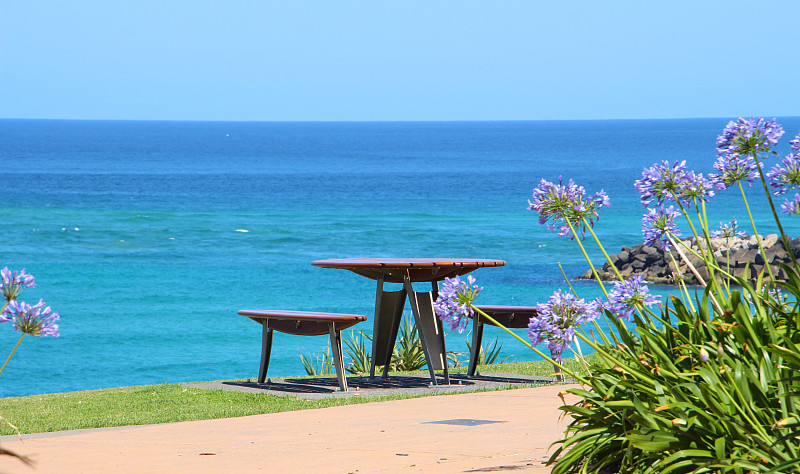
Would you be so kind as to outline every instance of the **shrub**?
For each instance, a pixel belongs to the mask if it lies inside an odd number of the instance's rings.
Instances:
[[[522,342],[559,367],[561,350],[578,339],[598,352],[585,373],[560,367],[581,386],[566,391],[581,398],[576,404],[560,407],[572,419],[550,460],[554,473],[800,472],[800,330],[800,268],[791,250],[792,266],[782,265],[786,278],[778,281],[770,265],[765,265],[754,286],[730,274],[713,256],[710,244],[693,249],[679,239],[678,218],[684,218],[696,241],[709,243],[711,235],[706,217],[706,204],[718,192],[736,186],[740,191],[764,261],[770,262],[752,218],[742,182],[761,182],[785,249],[791,249],[769,190],[779,195],[800,185],[800,134],[791,143],[792,152],[765,174],[762,164],[784,132],[776,122],[757,118],[730,122],[717,141],[717,161],[707,178],[686,168],[685,162],[664,162],[645,169],[635,186],[647,208],[641,226],[645,244],[674,250],[702,287],[700,294],[690,294],[681,275],[675,275],[682,294],[651,310],[656,301],[641,279],[621,277],[593,230],[599,209],[610,202],[602,190],[591,197],[577,184],[541,180],[528,207],[540,214],[539,222],[575,241],[594,270],[582,241],[588,231],[619,279],[610,293],[592,270],[606,298],[590,303],[561,291],[550,300],[550,315],[544,320],[531,320],[529,336],[534,343],[544,342],[551,351],[551,358],[526,341]],[[458,314],[440,314],[452,324],[472,310],[475,293],[464,283],[453,279],[445,283],[456,288],[445,295],[462,306]],[[800,215],[800,194],[780,205],[784,214]],[[696,271],[689,258],[703,260],[709,272],[705,279]],[[595,312],[608,322],[609,331],[598,325]],[[570,311],[556,308],[564,301],[571,302]],[[591,330],[580,328],[582,322],[590,322]],[[438,301],[437,307],[452,307]]]

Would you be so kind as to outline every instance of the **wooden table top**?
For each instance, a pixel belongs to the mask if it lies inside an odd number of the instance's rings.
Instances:
[[[408,274],[412,282],[423,282],[438,281],[465,274],[482,267],[497,267],[506,265],[504,260],[488,259],[432,258],[349,258],[345,259],[329,259],[312,261],[312,265],[324,268],[346,269],[363,276],[376,280],[383,277],[385,281],[398,283],[403,281],[403,276]]]

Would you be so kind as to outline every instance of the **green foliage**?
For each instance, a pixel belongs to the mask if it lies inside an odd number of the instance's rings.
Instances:
[[[416,326],[412,326],[408,319],[404,319],[399,332],[399,339],[395,345],[393,352],[390,366],[392,371],[415,371],[421,369],[427,365],[419,335]]]
[[[174,384],[160,384],[63,393],[0,398],[0,411],[14,420],[21,433],[36,433],[77,429],[161,423],[231,417],[326,407],[394,399],[415,398],[414,396],[400,395],[385,397],[359,397],[308,399],[236,391],[204,389]],[[517,373],[534,376],[544,376],[553,371],[550,364],[544,361],[528,361],[504,365],[485,366],[483,372]],[[16,434],[16,430],[0,422],[0,435]],[[572,358],[564,361],[568,367],[577,368],[579,363]]]
[[[499,362],[496,361],[499,357],[502,349],[502,343],[499,342],[499,338],[495,337],[486,347],[481,346],[478,361],[478,365],[485,365],[499,363],[506,363],[513,357],[507,356]],[[465,341],[470,354],[472,350],[472,346],[469,341]]]
[[[411,372],[424,368],[427,364],[417,328],[408,319],[404,319],[399,329],[398,339],[393,350],[389,371],[398,372],[406,371]],[[366,374],[370,372],[371,362],[371,356],[367,342],[372,340],[371,336],[359,331],[349,333],[344,339],[344,349],[348,362],[344,370],[351,374]],[[328,351],[317,356],[300,354],[301,361],[307,375],[311,376],[330,375],[334,373],[333,361]],[[496,337],[484,351],[482,347],[479,365],[496,364],[503,344]],[[455,368],[461,366],[461,357],[467,357],[472,346],[467,342],[467,353],[452,351],[447,352],[448,366]],[[507,363],[511,358],[510,356],[503,359],[498,363]]]
[[[307,356],[300,354],[302,364],[307,375],[312,376],[319,376],[332,375],[334,372],[334,363],[331,357],[329,350],[327,350],[323,353],[315,356],[311,355]]]
[[[21,433],[35,433],[90,428],[162,423],[233,417],[336,406],[387,399],[410,398],[402,396],[367,398],[363,397],[333,398],[314,400],[257,393],[204,389],[174,384],[160,384],[85,391],[4,398],[0,400],[0,410],[14,418]],[[6,435],[16,433],[10,428],[0,424],[0,434]]]
[[[695,311],[673,296],[671,304],[660,317],[643,313],[631,327],[613,319],[617,336],[611,335],[612,343],[589,342],[598,353],[586,386],[568,391],[582,398],[578,404],[561,408],[573,417],[566,436],[550,460],[557,461],[552,473],[636,472],[640,473],[737,472],[800,473],[800,396],[800,376],[800,336],[797,331],[800,312],[767,294],[760,294],[741,279],[735,281],[743,290],[729,293],[716,292],[716,297],[723,310],[722,314],[713,313],[709,304],[710,289],[695,301]],[[794,302],[800,300],[800,278],[793,269],[786,268],[791,280],[782,286],[793,295]]]
[[[357,337],[353,331],[349,335],[345,340],[345,351],[349,358],[350,362],[345,368],[348,373],[355,374],[366,374],[370,372],[371,364],[371,357],[366,345],[365,339],[372,341],[370,337],[359,331]]]
[[[681,274],[677,280],[682,298],[673,297],[656,315],[642,299],[620,298],[623,285],[614,288],[614,302],[601,281],[601,288],[609,302],[636,310],[631,324],[622,323],[606,308],[605,315],[612,329],[605,332],[595,320],[593,332],[575,334],[597,352],[597,359],[588,366],[588,375],[565,368],[582,386],[568,391],[581,398],[577,404],[561,407],[573,420],[550,460],[554,473],[698,473],[711,472],[754,473],[800,473],[800,330],[800,281],[799,266],[793,246],[783,229],[769,187],[796,187],[797,183],[784,177],[785,171],[772,175],[768,184],[759,156],[765,160],[783,131],[776,123],[753,118],[729,123],[717,143],[716,171],[724,169],[714,185],[677,162],[670,168],[668,161],[645,170],[636,185],[643,203],[673,201],[691,228],[696,248],[677,238],[675,223],[655,220],[652,208],[643,220],[643,232],[649,245],[658,242],[674,249],[671,266],[677,269],[684,265],[704,291],[692,297]],[[706,210],[710,187],[738,187],[760,250],[754,263],[761,271],[754,286],[730,273],[727,262],[720,263],[713,251]],[[773,259],[760,238],[742,185],[745,175],[730,172],[742,164],[741,159],[756,169],[784,249],[790,252],[793,268],[782,264],[780,273],[773,269]],[[625,280],[591,228],[594,222],[581,215],[578,222],[565,221],[574,236],[578,223],[588,230],[620,281]],[[588,263],[595,269],[581,239],[575,239]],[[787,201],[786,210],[797,205]],[[775,295],[779,286],[785,295]],[[705,265],[702,273],[695,264]]]

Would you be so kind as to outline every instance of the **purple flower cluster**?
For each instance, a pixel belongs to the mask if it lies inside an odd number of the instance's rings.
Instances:
[[[781,195],[792,189],[800,186],[800,154],[790,153],[780,163],[773,166],[766,174],[775,195]]]
[[[58,327],[56,323],[60,318],[59,314],[54,312],[41,300],[36,304],[32,306],[24,302],[20,302],[16,300],[12,300],[0,316],[0,323],[4,323],[11,322],[15,330],[19,331],[25,334],[36,336],[59,336]]]
[[[724,190],[742,181],[747,181],[749,185],[752,185],[753,181],[758,178],[758,168],[755,161],[751,155],[719,155],[713,166],[717,173],[709,173],[709,181],[719,190]]]
[[[726,156],[730,157],[735,155],[750,156],[758,152],[769,152],[778,141],[785,131],[777,124],[776,120],[767,121],[761,117],[756,118],[752,117],[748,119],[740,118],[735,122],[731,121],[717,139],[717,152],[719,156]]]
[[[680,216],[680,212],[672,206],[666,208],[662,205],[657,208],[653,209],[648,208],[647,213],[643,216],[642,223],[642,231],[644,238],[644,243],[649,246],[655,245],[664,250],[669,250],[670,246],[668,237],[671,235],[680,236],[680,230],[674,220]]]
[[[561,236],[571,235],[569,224],[579,229],[585,219],[589,224],[592,227],[598,215],[598,209],[603,206],[610,206],[609,198],[605,192],[601,190],[588,198],[585,189],[577,185],[570,179],[565,186],[561,177],[557,184],[542,179],[538,187],[533,190],[532,200],[529,200],[529,209],[539,213],[539,224],[546,224],[551,231],[555,231]]]
[[[684,160],[670,165],[668,161],[664,161],[660,164],[655,164],[651,167],[643,169],[642,179],[635,181],[634,186],[641,196],[641,202],[645,207],[655,200],[658,205],[666,200],[682,203],[686,205],[691,205],[694,199],[701,199],[707,201],[714,196],[714,185],[711,181],[704,178],[702,174],[698,174],[686,168]]]
[[[787,199],[781,206],[782,212],[792,215],[800,215],[800,194],[795,194],[795,198],[791,200]]]
[[[793,189],[800,187],[800,131],[797,136],[789,142],[792,152],[783,158],[780,164],[774,166],[765,174],[775,195],[781,195]],[[782,212],[794,215],[799,215],[798,209],[800,202],[797,197],[793,200],[786,199],[781,206]]]
[[[629,320],[636,308],[640,306],[650,306],[661,302],[661,296],[657,295],[651,295],[642,275],[636,275],[622,282],[616,282],[609,295],[610,310],[617,318]]]
[[[549,299],[547,303],[541,303],[537,305],[537,315],[529,319],[528,336],[533,346],[537,346],[543,342],[556,357],[556,361],[560,363],[560,354],[574,339],[576,327],[599,317],[602,309],[597,303],[593,302],[588,303],[569,292],[564,292],[559,289]]]
[[[737,230],[737,223],[736,219],[735,219],[728,223],[720,223],[720,230],[710,231],[710,236],[716,238],[724,238],[743,237],[747,235],[743,232]]]
[[[18,271],[11,271],[6,267],[0,270],[0,290],[7,301],[14,300],[24,288],[35,288],[35,281],[33,276],[26,273],[25,269]]]
[[[447,323],[451,330],[461,333],[464,331],[469,319],[475,313],[471,305],[483,288],[475,285],[475,280],[472,276],[468,276],[466,283],[457,276],[454,279],[446,278],[439,293],[438,297],[434,304],[434,309],[436,313],[443,322]]]

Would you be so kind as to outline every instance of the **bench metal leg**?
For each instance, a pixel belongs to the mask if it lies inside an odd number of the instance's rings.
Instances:
[[[404,277],[404,285],[415,320],[426,359],[431,380],[433,385],[437,385],[435,370],[442,370],[446,385],[450,384],[449,374],[447,365],[443,326],[441,321],[435,314],[433,307],[433,291],[420,293],[414,291],[408,271]]]
[[[271,353],[273,330],[269,328],[269,319],[257,321],[262,324],[262,346],[260,366],[258,378],[258,383],[264,383],[266,378]]]
[[[333,357],[340,390],[345,392],[348,391],[345,371],[343,363],[341,333],[336,329],[335,324],[331,322],[329,325],[330,340]]]
[[[481,350],[482,338],[484,328],[484,324],[480,320],[478,314],[475,314],[473,321],[472,336],[472,345],[470,355],[470,359],[467,376],[471,377],[475,376],[479,360]]]

